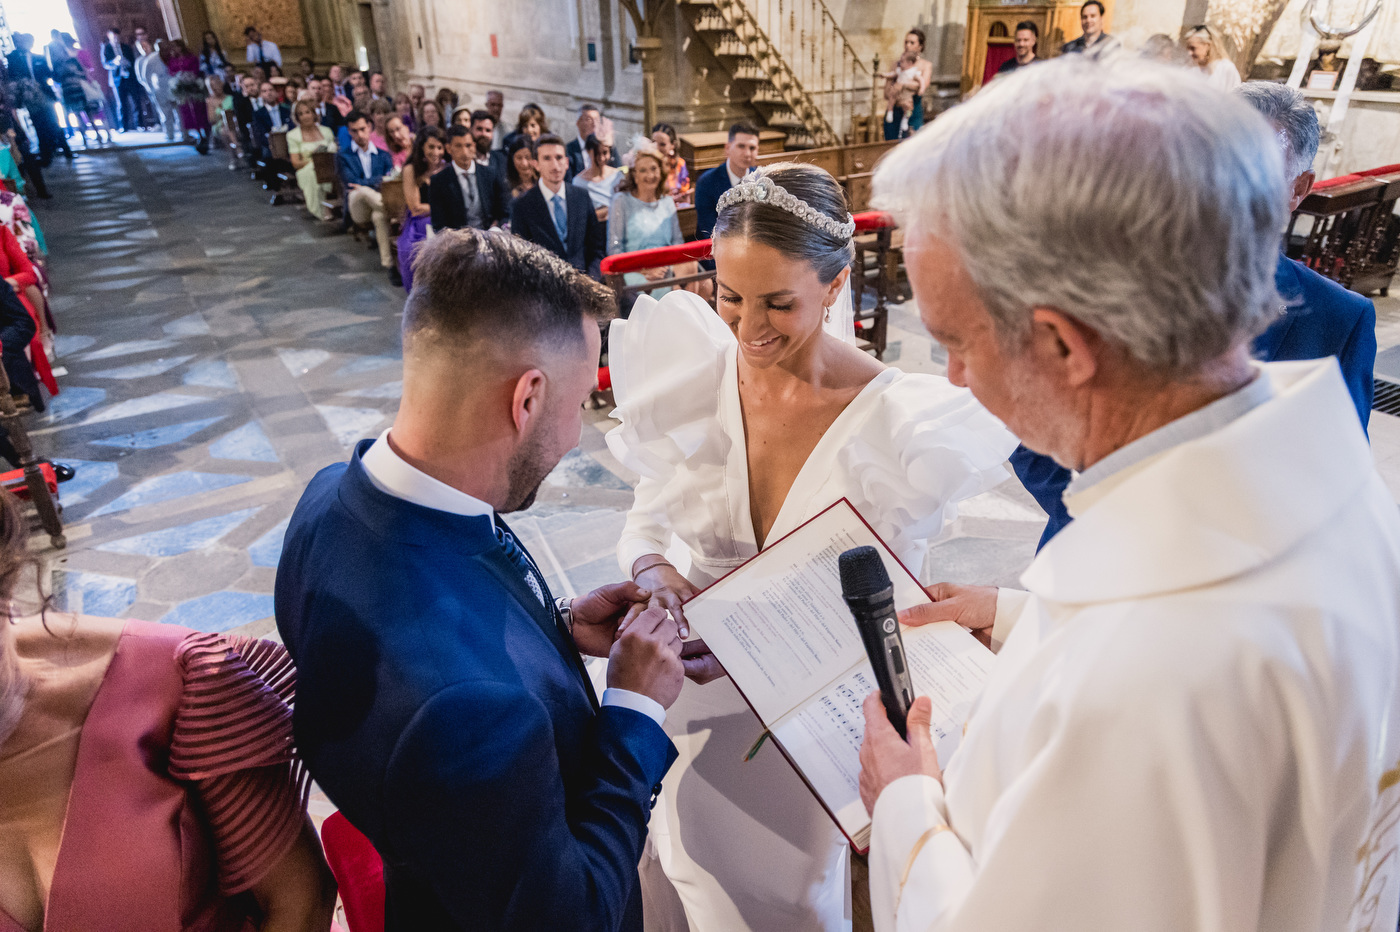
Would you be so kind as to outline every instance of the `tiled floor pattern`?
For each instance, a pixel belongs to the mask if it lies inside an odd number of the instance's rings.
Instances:
[[[286,522],[305,484],[318,469],[345,458],[354,442],[386,428],[403,388],[398,333],[403,293],[388,284],[371,252],[309,219],[294,205],[272,208],[245,174],[229,172],[221,154],[202,158],[187,147],[103,150],[48,172],[56,197],[39,208],[50,246],[62,391],[34,426],[39,449],[78,467],[78,477],[61,488],[70,547],[55,558],[55,587],[62,605],[96,614],[159,620],[200,629],[264,635],[272,632],[272,584]],[[561,595],[581,592],[621,576],[612,553],[635,480],[605,449],[606,414],[589,412],[581,442],[548,479],[533,510],[511,520]],[[1009,482],[964,506],[948,538],[929,554],[937,576],[955,581],[1013,583],[1031,557],[1044,515],[1016,483]],[[942,372],[944,355],[924,334],[911,308],[894,310],[888,360],[910,371]],[[1377,415],[1372,426],[1377,457],[1392,479],[1400,476],[1400,419]],[[1381,301],[1383,346],[1400,342],[1400,300]]]

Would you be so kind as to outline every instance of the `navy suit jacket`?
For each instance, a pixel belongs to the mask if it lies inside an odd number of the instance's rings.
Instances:
[[[598,708],[577,652],[557,624],[550,595],[542,605],[496,541],[491,519],[450,514],[394,498],[374,486],[360,460],[372,441],[360,443],[350,461],[330,466],[314,476],[290,520],[276,579],[275,606],[278,629],[299,670],[294,725],[297,746],[312,776],[346,817],[368,837],[384,860],[388,932],[431,930],[641,930],[637,869],[658,784],[677,754],[663,730],[643,713],[616,706]]]
[[[339,150],[337,157],[337,168],[342,181],[346,186],[353,184],[379,189],[384,176],[393,170],[392,158],[389,153],[377,147],[371,157],[371,170],[369,175],[365,175],[359,155],[355,152],[353,145]]]
[[[567,243],[560,242],[550,209],[537,184],[513,201],[510,206],[511,232],[548,249],[578,269],[598,278],[600,264],[606,253],[606,227],[597,217],[588,192],[582,188],[567,182],[562,186],[566,197],[567,227]]]
[[[319,124],[332,130],[333,133],[337,132],[341,126],[345,125],[345,118],[341,113],[334,103],[324,103],[324,112],[318,116],[318,120]],[[318,101],[317,106],[322,106]]]
[[[1276,271],[1276,287],[1285,302],[1285,313],[1251,344],[1254,357],[1265,362],[1317,359],[1336,355],[1364,432],[1368,429],[1374,387],[1373,374],[1376,354],[1375,307],[1370,300],[1349,290],[1296,261],[1281,255]],[[1049,520],[1038,546],[1042,547],[1072,520],[1062,498],[1072,473],[1050,458],[1019,445],[1009,459],[1019,479],[1046,512]]]
[[[454,165],[449,161],[448,166],[434,175],[429,184],[429,204],[431,211],[431,221],[435,230],[460,229],[467,225],[466,203]],[[478,164],[475,168],[475,179],[479,202],[482,208],[483,220],[486,229],[503,221],[506,211],[500,185],[493,171]]]
[[[696,240],[705,240],[711,237],[717,218],[718,201],[723,194],[732,187],[727,169],[727,161],[704,172],[696,183],[694,195],[696,218]]]
[[[251,133],[253,142],[265,159],[270,157],[270,151],[268,139],[273,129],[271,116],[268,107],[265,105],[254,110],[252,118]],[[279,104],[283,129],[289,132],[293,125],[291,121],[290,108],[285,104]]]

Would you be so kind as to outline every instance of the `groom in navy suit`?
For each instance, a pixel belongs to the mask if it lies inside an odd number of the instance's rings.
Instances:
[[[601,319],[612,307],[612,294],[552,256],[505,233],[445,231],[421,247],[403,321],[404,393],[394,425],[376,440],[362,440],[350,460],[315,475],[290,521],[275,587],[278,628],[299,669],[294,734],[310,774],[384,859],[388,932],[431,930],[641,930],[638,871],[650,810],[676,751],[660,725],[684,678],[677,627],[661,609],[623,616],[650,595],[630,581],[556,601],[538,567],[500,516],[529,506],[543,478],[579,440],[581,404],[594,385]],[[608,688],[596,698],[579,654],[609,657]]]
[[[569,163],[564,142],[558,136],[545,134],[536,141],[536,161],[540,177],[537,184],[515,199],[510,206],[511,229],[514,234],[546,248],[576,268],[596,278],[600,275],[600,264],[606,253],[607,227],[598,219],[587,190],[565,181]]]

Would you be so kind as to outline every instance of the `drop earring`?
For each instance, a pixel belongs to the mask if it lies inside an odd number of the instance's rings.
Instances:
[[[827,305],[825,308],[825,322],[830,323],[831,319],[831,306]]]

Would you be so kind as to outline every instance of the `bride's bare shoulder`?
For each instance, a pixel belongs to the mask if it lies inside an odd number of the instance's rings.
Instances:
[[[125,620],[50,611],[43,617],[36,615],[16,619],[14,623],[15,646],[20,657],[38,658],[61,655],[65,663],[83,663],[113,652],[126,624]]]
[[[886,370],[886,365],[870,354],[834,336],[828,335],[827,339],[830,355],[830,371],[833,383],[843,387],[861,388]]]

